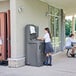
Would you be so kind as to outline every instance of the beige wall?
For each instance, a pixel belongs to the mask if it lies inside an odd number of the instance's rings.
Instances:
[[[2,2],[1,0],[0,5],[0,12],[6,12],[9,8],[10,10],[10,5],[9,1],[4,1]]]
[[[44,27],[42,26],[45,26],[45,28],[48,24],[48,18],[49,17],[45,16],[45,14],[48,10],[48,5],[44,3],[39,1],[40,0],[17,0],[17,4],[16,2],[17,6],[17,25],[19,26],[20,25],[22,27],[21,25],[25,26],[25,25],[30,23],[33,24],[37,24],[35,25],[40,26],[40,31],[43,32],[42,30]],[[22,13],[18,13],[18,8],[20,7],[24,8],[23,9]]]
[[[39,1],[40,0],[16,0],[16,19],[15,17],[16,21],[16,27],[15,25],[16,33],[15,31],[16,35],[15,33],[16,38],[15,41],[16,39],[15,43],[16,42],[15,44],[13,40],[12,42],[13,45],[14,43],[14,48],[16,45],[16,49],[15,50],[12,46],[13,50],[11,51],[17,51],[15,53],[18,53],[16,54],[17,58],[25,56],[24,45],[24,28],[26,24],[34,24],[38,26],[39,26],[40,32],[40,36],[43,36],[43,31],[44,27],[47,27],[48,25],[48,18],[49,17],[45,16],[45,14],[48,10],[48,5],[44,3]],[[18,8],[22,7],[20,8],[22,8],[22,12],[18,12]],[[12,29],[14,29],[13,23],[12,25]],[[10,31],[13,33],[14,30]],[[13,35],[12,38],[13,39]],[[14,54],[14,52],[12,53]]]

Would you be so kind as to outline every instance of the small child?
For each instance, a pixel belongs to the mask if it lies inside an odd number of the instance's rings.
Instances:
[[[51,34],[49,28],[46,28],[44,29],[45,33],[44,37],[42,38],[39,37],[38,39],[43,40],[45,40],[45,49],[46,59],[44,64],[47,65],[53,66],[52,65],[52,53],[54,52],[53,48],[51,44]],[[49,61],[50,59],[50,63]]]
[[[76,48],[76,46],[73,45],[76,44],[76,40],[74,40],[74,34],[71,34],[66,40],[65,48],[68,49],[72,49],[71,54],[72,57],[75,57],[75,53],[74,55]]]

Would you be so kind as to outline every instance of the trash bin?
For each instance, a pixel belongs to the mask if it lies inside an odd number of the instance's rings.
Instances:
[[[45,59],[44,48],[44,41],[37,40],[38,34],[39,36],[39,31],[38,27],[32,24],[29,24],[25,26],[25,52],[26,60],[25,61],[27,62],[24,62],[28,65],[35,66],[42,66]]]

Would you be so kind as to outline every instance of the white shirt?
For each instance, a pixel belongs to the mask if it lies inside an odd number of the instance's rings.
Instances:
[[[51,42],[51,40],[49,34],[50,33],[46,33],[43,38],[45,39],[45,43],[50,42]]]
[[[65,46],[71,46],[72,41],[73,42],[76,42],[75,40],[69,37],[69,38],[66,39],[66,43]]]
[[[0,37],[0,45],[2,45],[2,39]]]

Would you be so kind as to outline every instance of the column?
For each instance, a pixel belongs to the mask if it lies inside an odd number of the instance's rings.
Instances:
[[[75,31],[75,18],[73,14],[72,19],[72,32],[74,35]]]
[[[19,50],[18,47],[18,40],[17,42],[18,38],[18,31],[17,18],[17,11],[16,4],[16,0],[10,0],[10,8],[11,16],[10,14],[11,18],[11,21],[10,19],[11,23],[11,58],[8,59],[8,66],[11,67],[15,67],[13,68],[24,66],[25,64],[25,58],[23,54],[21,52],[24,50]]]
[[[63,9],[61,9],[61,15],[60,20],[61,18],[60,23],[60,32],[61,32],[60,37],[61,41],[60,39],[61,43],[60,45],[61,47],[61,51],[64,51],[65,39],[65,15]]]

